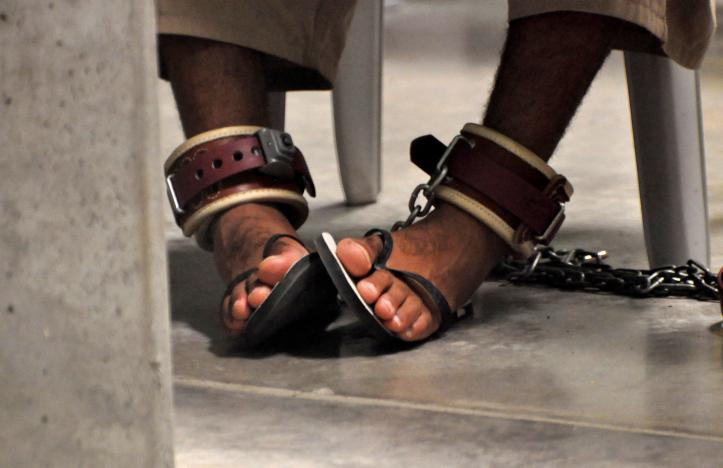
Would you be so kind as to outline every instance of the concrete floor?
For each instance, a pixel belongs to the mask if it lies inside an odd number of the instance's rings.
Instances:
[[[344,316],[328,333],[309,342],[274,345],[250,354],[235,351],[219,340],[215,312],[223,287],[214,272],[210,257],[182,239],[169,223],[176,405],[176,460],[180,467],[313,466],[720,466],[723,455],[723,339],[717,305],[676,299],[643,300],[487,283],[475,295],[476,315],[437,340],[403,351],[380,348],[367,338],[351,317]],[[353,209],[344,206],[334,154],[328,93],[296,93],[288,98],[288,128],[309,159],[319,191],[310,220],[300,234],[309,240],[324,229],[339,235],[360,233],[372,225],[388,226],[405,214],[408,193],[423,177],[407,160],[408,141],[422,133],[433,133],[449,141],[464,122],[477,120],[491,83],[504,34],[505,2],[403,1],[386,10],[384,92],[384,190],[377,204]],[[558,247],[607,248],[615,265],[641,267],[646,264],[622,59],[616,52],[604,67],[552,163],[577,188],[566,223],[555,242]],[[723,131],[717,125],[723,116],[723,39],[714,45],[702,72],[713,263],[723,264]],[[161,91],[163,149],[167,153],[181,139],[171,95],[164,84]]]

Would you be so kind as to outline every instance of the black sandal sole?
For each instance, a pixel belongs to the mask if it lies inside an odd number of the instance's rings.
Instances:
[[[335,286],[318,255],[313,252],[296,262],[279,283],[275,285],[267,299],[251,314],[241,335],[234,339],[240,346],[247,348],[256,346],[268,340],[283,330],[298,326],[299,334],[324,328],[338,316]]]
[[[360,296],[353,280],[345,270],[336,254],[337,243],[329,233],[323,233],[313,241],[320,259],[337,291],[343,301],[359,319],[376,339],[385,341],[400,340],[393,333],[387,330],[371,309]]]

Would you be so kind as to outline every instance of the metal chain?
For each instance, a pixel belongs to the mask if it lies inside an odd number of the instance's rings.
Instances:
[[[581,249],[557,250],[548,246],[538,246],[535,253],[530,259],[522,261],[509,257],[497,267],[495,274],[500,274],[513,283],[539,284],[571,290],[597,291],[635,297],[655,297],[680,296],[703,300],[718,300],[720,295],[715,276],[708,268],[691,259],[683,266],[669,266],[648,270],[614,268],[602,261],[608,256],[606,251],[594,252]],[[392,231],[408,227],[418,219],[426,217],[432,210],[437,187],[448,179],[447,160],[456,144],[461,140],[474,149],[475,141],[458,134],[449,145],[437,164],[434,173],[427,183],[419,184],[413,191],[408,203],[410,213],[406,219],[394,223]],[[420,204],[420,194],[427,200]]]
[[[568,250],[555,250],[551,247],[538,246],[535,253],[529,260],[523,261],[509,257],[495,271],[514,283],[539,284],[570,290],[581,290],[593,292],[605,292],[634,297],[656,297],[679,296],[706,301],[718,301],[720,294],[716,280],[716,275],[704,266],[693,260],[689,260],[685,265],[664,267],[646,270],[615,268],[602,261],[608,256],[606,251],[593,252],[580,249]]]
[[[475,141],[462,135],[457,135],[448,146],[445,152],[436,165],[435,172],[427,183],[419,184],[413,191],[408,203],[408,207],[410,212],[409,216],[404,220],[393,223],[392,232],[409,226],[414,223],[416,219],[426,217],[431,211],[435,197],[435,191],[439,185],[447,180],[448,171],[447,160],[458,141],[463,141],[473,149],[475,145]],[[423,205],[419,203],[419,198],[422,194],[426,200]]]

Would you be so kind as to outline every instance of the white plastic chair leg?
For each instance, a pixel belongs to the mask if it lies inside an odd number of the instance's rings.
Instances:
[[[690,257],[708,265],[710,261],[710,254],[702,122],[698,77],[696,72],[684,69],[667,58],[646,54],[626,52],[625,58],[644,227],[648,257],[651,267],[682,263]]]
[[[338,159],[343,187],[347,203],[353,205],[375,202],[381,187],[381,127],[382,13],[383,9],[382,0],[363,0],[358,2],[348,35],[345,49],[340,60],[335,89],[332,95],[334,112],[335,132]]]
[[[268,111],[271,127],[278,130],[284,130],[285,124],[285,114],[286,92],[270,92],[268,95]]]

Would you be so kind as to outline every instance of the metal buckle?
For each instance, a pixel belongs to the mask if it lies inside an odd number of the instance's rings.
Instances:
[[[266,166],[259,168],[259,172],[282,179],[293,179],[294,175],[293,164],[296,153],[296,148],[291,137],[288,133],[273,129],[267,128],[262,128],[255,133],[261,143],[262,151],[264,157],[266,161]]]
[[[172,179],[176,174],[170,173],[166,178],[167,193],[171,206],[174,215],[179,216],[184,214],[185,210],[180,206],[175,190],[173,186]]]
[[[460,140],[465,142],[470,148],[475,148],[476,142],[472,139],[460,134],[459,134],[454,137],[437,163],[435,168],[437,174],[441,171],[445,165],[447,160],[451,154],[456,145]]]
[[[565,204],[561,202],[559,204],[560,209],[551,222],[545,231],[542,235],[533,237],[534,240],[545,245],[549,244],[554,234],[559,228],[564,220],[565,208]]]

